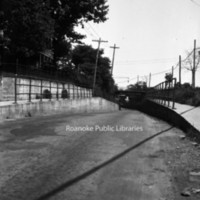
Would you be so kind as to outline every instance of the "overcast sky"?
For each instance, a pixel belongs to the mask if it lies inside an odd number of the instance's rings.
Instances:
[[[110,8],[107,21],[98,25],[90,23],[83,30],[87,37],[86,43],[97,47],[97,43],[92,42],[92,39],[97,39],[100,37],[104,40],[108,40],[108,43],[102,43],[100,47],[104,49],[106,55],[112,60],[112,56],[113,50],[109,47],[115,44],[121,48],[116,51],[114,70],[114,77],[119,86],[125,86],[129,84],[133,84],[137,81],[136,77],[139,75],[141,80],[145,80],[143,76],[148,76],[151,71],[152,74],[171,69],[172,66],[177,64],[179,55],[182,55],[182,59],[186,57],[187,51],[191,51],[193,48],[193,42],[195,38],[197,41],[197,47],[200,46],[200,0],[116,0],[107,0]],[[161,73],[160,75],[153,75],[152,78],[151,86],[155,85],[164,80],[165,73]],[[191,76],[189,71],[183,70],[183,82],[191,82]],[[198,85],[200,85],[200,72],[198,72],[196,77]],[[179,68],[176,68],[175,75],[177,74]],[[128,78],[130,79],[128,84]]]

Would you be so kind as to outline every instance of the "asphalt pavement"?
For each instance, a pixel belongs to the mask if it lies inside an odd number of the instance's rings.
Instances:
[[[170,180],[170,173],[164,161],[163,153],[168,144],[161,142],[160,138],[177,136],[177,130],[166,123],[137,111],[131,110],[116,111],[118,112],[95,114],[82,114],[66,115],[68,114],[38,117],[2,122],[0,128],[0,200],[39,200],[43,199],[58,200],[98,200],[102,199],[107,200],[164,200],[170,193],[172,186]]]

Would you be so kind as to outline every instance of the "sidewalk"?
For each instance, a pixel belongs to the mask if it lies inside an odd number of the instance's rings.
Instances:
[[[195,107],[188,105],[183,104],[175,103],[175,107],[174,111],[181,115],[193,126],[199,131],[200,131],[200,107]]]

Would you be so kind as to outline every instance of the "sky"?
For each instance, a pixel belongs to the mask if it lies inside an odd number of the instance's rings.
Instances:
[[[83,40],[86,44],[90,44],[95,48],[97,48],[97,43],[91,41],[100,38],[109,42],[107,43],[101,43],[101,48],[104,49],[105,55],[111,59],[112,61],[113,49],[109,47],[115,45],[121,48],[116,50],[113,74],[116,84],[120,87],[125,87],[130,84],[135,84],[139,76],[139,80],[145,81],[149,84],[149,74],[152,73],[151,83],[151,87],[164,81],[165,73],[171,71],[172,66],[176,67],[174,73],[178,79],[178,68],[177,66],[179,55],[181,55],[182,59],[186,58],[187,54],[192,51],[195,38],[199,48],[200,44],[200,0],[117,0],[108,0],[107,3],[109,6],[108,20],[104,23],[96,24],[90,22],[86,24],[84,29],[80,29],[79,31],[87,35],[87,39]],[[183,68],[182,73],[182,82],[191,82],[191,72]],[[200,86],[200,68],[196,75],[197,86]]]

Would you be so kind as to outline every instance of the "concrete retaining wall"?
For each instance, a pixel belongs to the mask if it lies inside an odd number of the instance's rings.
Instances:
[[[150,115],[166,121],[171,124],[179,128],[185,132],[188,136],[194,138],[200,142],[200,132],[194,127],[182,116],[173,110],[169,108],[149,100],[145,100],[142,105],[138,107],[138,111],[139,110]]]
[[[15,88],[16,88],[17,98],[17,100],[28,100],[30,95],[32,100],[34,99],[38,99],[41,95],[41,89],[43,94],[45,90],[46,90],[50,91],[52,100],[53,99],[57,99],[57,94],[60,99],[62,95],[61,95],[63,90],[67,90],[70,99],[79,98],[92,97],[92,90],[90,89],[77,86],[71,83],[64,83],[47,80],[33,79],[20,77],[16,77],[16,87],[15,86],[15,79],[14,77],[2,76],[1,74],[0,79],[0,101],[14,101],[15,97]]]
[[[32,102],[21,104],[16,104],[5,106],[0,107],[0,121],[2,121],[6,119],[13,119],[27,117],[46,114],[67,113],[67,114],[74,113],[96,112],[109,112],[118,110],[118,105],[114,103],[101,98],[88,98],[84,99],[78,99],[70,100],[72,99],[53,101],[44,101]]]

